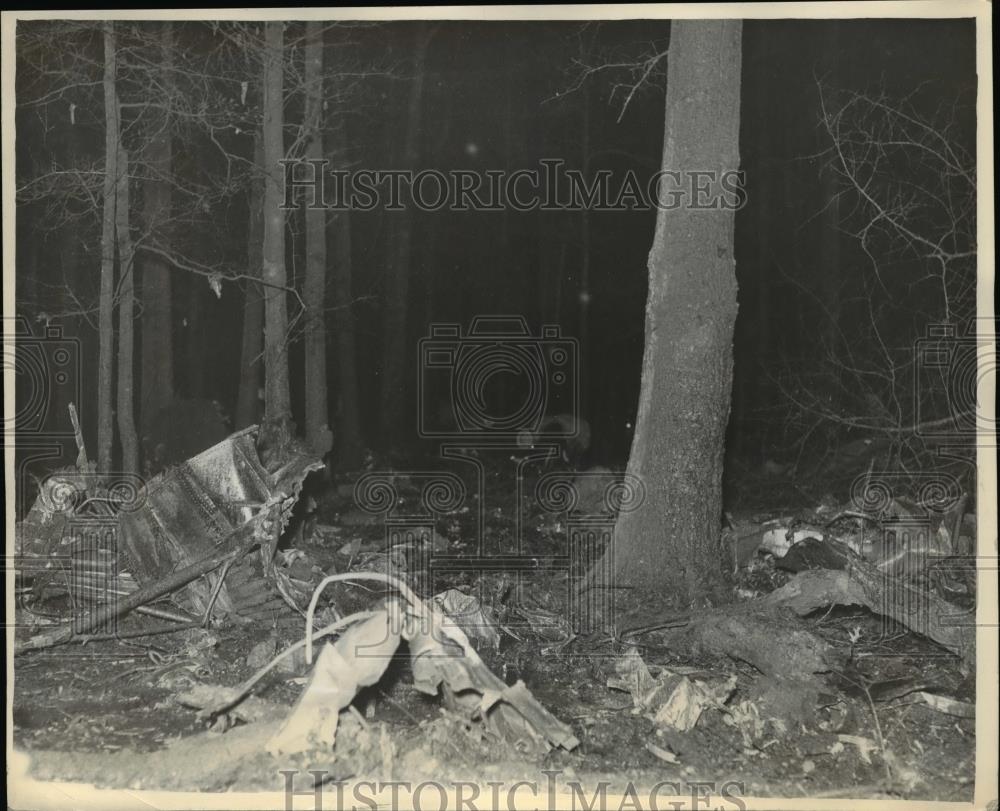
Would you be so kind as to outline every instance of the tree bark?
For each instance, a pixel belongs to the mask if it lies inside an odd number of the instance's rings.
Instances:
[[[413,215],[411,204],[391,216],[398,218],[398,227],[393,241],[387,280],[385,318],[383,328],[384,339],[380,394],[380,417],[383,437],[389,441],[400,436],[403,430],[403,415],[407,413],[405,397],[407,364],[414,365],[416,353],[408,350],[407,335],[407,312],[412,245]],[[414,30],[413,77],[408,98],[406,130],[402,148],[403,169],[414,170],[418,159],[418,137],[420,129],[420,115],[423,95],[426,54],[432,31],[426,24],[418,24]]]
[[[337,470],[358,470],[362,464],[363,444],[361,433],[356,341],[356,324],[353,310],[351,220],[347,209],[335,212],[331,225],[334,250],[332,289],[334,309],[333,321],[337,346],[339,416],[337,427],[335,452]],[[346,153],[348,140],[345,120],[331,131],[332,148],[339,161]]]
[[[264,314],[262,289],[259,282],[251,281],[246,284],[241,347],[241,370],[235,421],[238,429],[246,428],[259,420],[259,412],[263,343]],[[263,242],[263,183],[254,179],[250,190],[247,245],[247,273],[256,279],[261,277]],[[259,168],[263,166],[262,140],[259,134],[254,135],[254,162]]]
[[[305,276],[303,290],[305,305],[304,351],[305,399],[305,435],[307,447],[317,456],[322,457],[331,451],[333,441],[328,410],[325,308],[327,249],[326,242],[326,212],[321,204],[305,210]],[[305,65],[305,101],[304,124],[306,131],[305,160],[319,161],[323,156],[323,24],[317,20],[306,24]]]
[[[138,441],[134,413],[134,313],[135,307],[134,284],[134,248],[130,232],[128,152],[119,145],[118,158],[119,177],[117,185],[116,208],[116,224],[120,273],[120,289],[118,331],[117,419],[122,455],[121,471],[127,474],[137,474],[139,470],[139,458]]]
[[[142,291],[142,360],[140,422],[146,431],[157,411],[174,399],[174,367],[172,309],[172,280],[167,262],[156,256],[147,253],[143,258],[141,279]],[[148,139],[144,157],[151,175],[143,182],[143,211],[146,231],[154,245],[166,238],[165,227],[171,216],[172,194],[168,179],[172,170],[172,142],[169,115],[165,110],[160,116],[148,111]],[[161,30],[160,58],[163,64],[163,82],[166,87],[170,87],[173,52],[173,24],[165,21]]]
[[[263,264],[262,270],[265,318],[264,345],[265,391],[264,420],[268,443],[274,446],[284,444],[293,434],[290,399],[287,338],[287,279],[285,259],[285,236],[286,214],[282,207],[284,196],[284,170],[280,162],[285,156],[283,136],[284,119],[283,76],[283,21],[265,22],[265,42],[263,64],[263,152],[264,198]]]
[[[97,460],[99,473],[107,473],[111,471],[114,436],[113,413],[112,407],[114,359],[113,313],[116,215],[115,208],[118,167],[119,131],[119,111],[116,82],[116,36],[113,21],[106,21],[103,26],[104,63],[103,68],[103,89],[105,109],[105,174],[103,186],[103,202],[101,248],[101,267],[99,301],[98,418],[98,437]]]
[[[655,589],[685,603],[723,598],[727,567],[720,535],[723,455],[732,383],[732,340],[737,309],[734,249],[734,212],[731,208],[693,210],[689,199],[676,210],[659,210],[650,254],[645,347],[638,414],[628,470],[645,484],[646,502],[637,509],[619,514],[614,542],[616,585]],[[742,23],[737,20],[673,22],[671,30],[663,155],[663,169],[729,171],[738,169]]]

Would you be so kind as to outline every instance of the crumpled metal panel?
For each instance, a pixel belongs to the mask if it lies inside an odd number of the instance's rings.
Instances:
[[[224,441],[208,449],[184,463],[204,489],[235,526],[250,519],[254,513],[271,495],[270,476],[261,464],[255,448],[257,430],[255,426],[227,437]]]
[[[154,581],[210,554],[240,526],[248,520],[275,494],[278,483],[261,465],[255,446],[257,430],[256,426],[231,436],[193,458],[156,476],[147,486],[144,505],[133,512],[120,514],[119,540],[140,582]],[[262,589],[281,599],[277,589],[265,579],[259,556],[252,554],[234,563],[216,599],[213,612],[246,615],[257,611],[241,611],[240,597],[249,582],[260,581],[260,588],[250,589],[254,609],[263,601]],[[183,606],[200,614],[207,609],[220,572],[215,572],[193,582],[177,593]],[[311,458],[302,468],[302,478],[317,465]],[[243,586],[235,592],[229,587],[236,584]]]

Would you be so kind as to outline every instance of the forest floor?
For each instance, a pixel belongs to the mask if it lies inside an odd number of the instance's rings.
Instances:
[[[684,644],[671,628],[624,636],[599,632],[575,634],[565,621],[572,566],[551,565],[566,558],[566,514],[544,511],[536,498],[524,498],[518,523],[514,480],[499,469],[486,476],[491,506],[485,513],[485,547],[510,554],[520,533],[520,555],[536,562],[521,573],[460,571],[434,579],[434,592],[450,587],[475,596],[495,621],[500,643],[478,646],[484,662],[509,686],[521,679],[544,707],[571,728],[580,745],[530,756],[414,687],[404,646],[378,684],[363,689],[353,703],[359,712],[344,716],[334,751],[280,762],[265,752],[263,743],[303,690],[304,664],[271,673],[255,688],[265,710],[222,734],[175,698],[196,684],[238,685],[277,652],[303,637],[303,618],[291,612],[266,624],[230,622],[161,636],[63,646],[17,656],[14,692],[14,744],[31,758],[30,774],[41,779],[72,780],[108,787],[202,790],[283,790],[286,769],[324,769],[330,780],[534,781],[544,787],[555,771],[563,787],[577,780],[588,802],[603,780],[608,794],[668,781],[686,795],[690,786],[713,785],[714,807],[735,808],[745,796],[971,800],[974,783],[975,718],[943,713],[922,697],[941,693],[960,702],[975,702],[974,668],[922,638],[857,607],[819,611],[803,620],[809,631],[842,655],[843,670],[817,675],[815,701],[801,713],[770,713],[760,698],[779,683],[744,661]],[[385,549],[383,526],[353,507],[350,488],[327,485],[315,493],[316,514],[291,541],[323,573],[407,565],[406,552]],[[621,683],[624,660],[635,664],[638,656],[652,677],[679,673],[698,683],[729,684],[723,702],[707,705],[689,730],[658,722]],[[463,507],[439,518],[434,529],[435,551],[461,555],[476,550],[477,510]],[[617,628],[636,628],[679,613],[667,595],[621,593],[616,608]],[[790,577],[763,554],[734,573],[734,599],[737,603],[774,590]],[[759,496],[739,503],[733,518],[760,521],[789,511],[787,502],[768,509],[763,487]],[[133,630],[159,621],[132,616],[123,624]]]

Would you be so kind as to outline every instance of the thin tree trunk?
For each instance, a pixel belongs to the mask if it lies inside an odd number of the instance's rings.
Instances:
[[[265,394],[264,418],[267,441],[272,447],[285,444],[293,432],[290,400],[287,337],[287,279],[285,259],[285,211],[281,208],[284,196],[284,171],[280,162],[284,157],[283,127],[284,123],[283,103],[283,21],[265,23],[265,42],[263,66],[263,126],[264,220],[262,277],[264,282],[265,318],[264,344]]]
[[[256,423],[259,418],[259,409],[262,365],[264,314],[262,288],[258,282],[252,281],[246,285],[241,348],[241,370],[236,413],[236,427],[241,429]],[[247,246],[247,274],[260,279],[262,269],[263,231],[263,182],[255,179],[250,189]],[[263,166],[262,140],[260,134],[254,134],[254,161],[257,166]]]
[[[138,440],[134,415],[134,274],[134,249],[130,231],[128,153],[123,147],[119,147],[118,156],[119,177],[117,187],[116,212],[116,226],[121,279],[120,288],[118,331],[117,419],[122,455],[121,471],[127,474],[137,474],[139,470]]]
[[[104,54],[103,83],[105,111],[105,175],[104,179],[101,248],[101,268],[99,302],[98,431],[97,463],[99,472],[106,473],[111,471],[114,436],[113,412],[112,408],[114,357],[113,311],[116,219],[115,212],[119,140],[119,112],[116,83],[116,37],[113,21],[106,21],[103,26]]]
[[[202,399],[206,397],[206,338],[204,297],[208,288],[202,277],[189,274],[185,280],[186,286],[186,306],[184,310],[184,352],[185,358],[182,379],[186,381],[185,395],[190,399]]]
[[[730,407],[733,333],[737,308],[732,209],[692,210],[689,205],[672,211],[659,210],[650,256],[645,348],[638,415],[628,471],[644,483],[646,498],[640,508],[619,514],[614,545],[616,586],[649,587],[685,603],[723,598],[727,566],[720,535],[724,441]],[[689,168],[724,172],[738,169],[742,23],[737,20],[675,21],[671,29],[663,157],[663,169]]]
[[[174,366],[172,308],[172,280],[169,267],[163,259],[147,253],[143,258],[141,279],[142,291],[142,358],[140,422],[146,432],[157,411],[174,399]],[[143,202],[145,229],[155,244],[166,239],[165,226],[171,217],[172,195],[169,180],[172,169],[172,142],[168,112],[156,115],[149,111],[148,137],[145,159],[151,175],[143,182]],[[162,71],[164,85],[169,88],[171,81],[171,63],[173,56],[173,24],[165,21],[161,30],[160,58],[164,67]]]
[[[333,321],[337,346],[339,416],[337,427],[336,465],[339,470],[356,470],[361,466],[363,450],[360,421],[355,318],[353,310],[351,224],[349,211],[343,210],[335,213],[331,224],[334,250],[332,289],[334,308]],[[342,121],[331,133],[333,152],[339,159],[346,154],[347,142],[346,122]]]
[[[258,422],[260,415],[260,395],[261,383],[264,317],[262,291],[258,282],[248,282],[245,293],[241,350],[241,371],[235,420],[235,427],[240,430]],[[259,237],[247,240],[256,244],[258,257],[261,250],[261,242]]]
[[[412,245],[413,217],[411,206],[407,205],[405,209],[392,215],[397,218],[398,226],[393,241],[386,294],[386,305],[383,332],[384,336],[380,412],[383,437],[389,440],[399,437],[404,429],[403,418],[407,412],[405,396],[406,390],[407,364],[414,365],[415,352],[409,351],[407,340],[407,311]],[[414,40],[413,75],[408,101],[406,131],[402,146],[403,169],[414,170],[418,159],[418,140],[424,84],[424,72],[427,50],[432,32],[424,23],[415,27]]]
[[[328,410],[325,308],[327,249],[326,242],[326,210],[320,205],[305,209],[305,278],[303,288],[305,304],[304,351],[305,397],[305,443],[314,454],[321,457],[330,452],[333,442]],[[307,142],[305,150],[305,159],[319,161],[323,156],[322,114],[323,110],[323,23],[315,21],[306,24],[305,65],[305,84],[306,104],[304,116]]]

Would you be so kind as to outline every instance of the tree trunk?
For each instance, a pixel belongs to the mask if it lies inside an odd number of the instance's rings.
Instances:
[[[405,209],[389,215],[398,219],[398,228],[393,239],[389,270],[387,276],[386,303],[383,331],[384,336],[380,410],[382,437],[389,441],[402,435],[404,415],[413,411],[405,400],[407,364],[411,367],[415,364],[416,352],[410,350],[407,340],[407,309],[412,246],[413,215],[412,205],[408,204]],[[415,169],[418,158],[418,143],[426,54],[432,31],[426,24],[417,24],[414,30],[413,76],[408,101],[406,130],[402,147],[403,169]]]
[[[103,188],[103,202],[101,248],[101,268],[99,302],[98,433],[97,463],[99,472],[107,473],[111,471],[114,436],[113,411],[112,407],[114,358],[113,312],[116,216],[115,211],[119,141],[119,112],[116,82],[116,37],[113,21],[106,21],[103,26],[104,53],[103,84],[105,111],[105,174]]]
[[[647,498],[638,509],[619,514],[614,544],[616,585],[654,589],[684,603],[722,598],[728,566],[720,536],[723,455],[732,381],[732,341],[737,308],[732,209],[691,210],[689,199],[680,209],[659,212],[649,262],[649,288],[646,317],[646,338],[638,414],[628,471],[643,482]],[[735,20],[673,22],[671,28],[663,157],[663,169],[731,171],[738,168],[742,22]]]
[[[304,351],[305,399],[305,439],[310,451],[321,458],[331,451],[333,440],[328,412],[325,308],[327,249],[326,242],[326,210],[320,205],[305,210],[305,276],[303,290],[305,305]],[[304,115],[306,134],[305,159],[319,161],[323,156],[323,23],[316,21],[306,24],[305,65],[305,87],[306,103]]]
[[[264,318],[262,287],[257,281],[250,281],[246,285],[241,348],[241,371],[238,391],[235,427],[241,429],[256,423],[259,417]],[[257,278],[261,278],[263,242],[263,183],[254,179],[250,192],[247,245],[247,274]],[[263,167],[262,139],[258,133],[254,136],[254,161],[257,166]]]
[[[120,273],[120,288],[118,334],[117,420],[122,453],[121,472],[128,474],[137,474],[139,470],[138,440],[134,415],[134,274],[134,249],[130,231],[128,153],[123,147],[119,147],[118,156],[119,177],[117,186],[116,209],[116,224]]]
[[[157,411],[174,399],[174,365],[172,311],[172,280],[167,262],[156,256],[147,253],[142,260],[142,360],[140,421],[146,431]],[[143,182],[143,201],[145,229],[153,244],[162,243],[165,237],[165,225],[171,217],[172,194],[169,180],[172,169],[172,140],[168,112],[157,115],[148,110],[148,137],[145,159],[151,175]],[[163,82],[168,88],[171,80],[171,61],[173,57],[172,23],[164,22],[161,31],[160,59],[163,63]]]
[[[331,224],[334,250],[332,290],[334,309],[333,321],[337,346],[339,416],[336,437],[336,466],[338,470],[351,471],[360,469],[364,448],[361,434],[356,339],[356,323],[353,309],[351,221],[349,211],[336,211]],[[342,121],[331,133],[333,151],[339,161],[346,154],[347,142],[346,122]]]
[[[265,43],[263,65],[263,151],[264,197],[263,265],[262,270],[265,317],[264,347],[265,393],[264,417],[266,440],[271,446],[283,445],[293,434],[290,399],[287,338],[287,282],[285,258],[285,235],[286,215],[282,207],[284,195],[284,169],[280,162],[285,156],[283,137],[284,116],[283,111],[283,21],[265,23]]]

